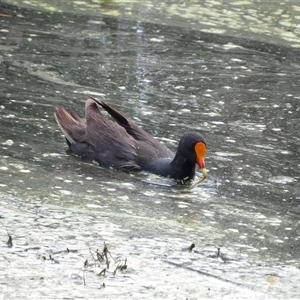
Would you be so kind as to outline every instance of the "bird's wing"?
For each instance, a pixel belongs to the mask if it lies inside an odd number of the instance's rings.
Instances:
[[[103,101],[99,99],[89,96],[90,98],[106,110],[120,126],[124,128],[128,134],[134,138],[137,152],[138,153],[138,157],[145,156],[145,160],[147,156],[153,158],[168,158],[173,157],[174,154],[164,145],[150,135],[141,128],[134,122],[126,116],[110,106]]]
[[[72,152],[90,161],[94,160],[107,167],[113,167],[117,169],[134,170],[140,170],[141,168],[134,162],[137,155],[134,143],[134,139],[127,133],[125,129],[116,123],[105,118],[101,113],[93,100],[87,100],[85,110],[86,122],[82,119],[72,110],[68,111],[62,107],[55,107],[55,117],[64,135],[65,135]]]
[[[94,101],[92,99],[87,100],[85,109],[87,129],[87,139],[90,145],[91,156],[97,161],[107,166],[113,167],[117,169],[140,170],[141,168],[135,162],[136,157],[137,155],[134,138],[128,134],[124,128],[117,123],[106,118],[102,114]]]

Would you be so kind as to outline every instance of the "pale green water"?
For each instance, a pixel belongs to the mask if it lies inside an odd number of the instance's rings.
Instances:
[[[196,13],[186,19],[190,26],[182,26],[183,12],[171,27],[173,18],[160,19],[159,6],[148,2],[147,15],[141,5],[105,3],[99,12],[78,14],[69,7],[62,7],[70,13],[24,10],[2,5],[0,62],[1,74],[0,130],[1,214],[2,233],[0,282],[4,298],[101,298],[147,299],[236,298],[240,299],[297,298],[299,277],[299,100],[299,54],[294,42],[277,35],[262,43],[262,33],[245,38],[243,29],[236,26],[233,35],[229,25],[219,34],[190,30]],[[126,113],[147,131],[161,139],[174,151],[181,134],[191,130],[201,131],[206,137],[209,148],[207,162],[209,179],[191,192],[169,180],[146,174],[125,174],[85,163],[78,158],[66,154],[66,145],[53,117],[53,106],[58,105],[71,106],[82,115],[87,92],[104,96],[105,100]],[[97,249],[102,249],[105,241],[114,259],[105,277],[97,276],[106,265],[92,260]],[[157,18],[149,23],[135,21],[137,16],[153,15]],[[127,270],[113,274],[118,262],[123,263],[126,257],[128,266]],[[227,15],[227,4],[222,7],[211,3],[220,15]],[[13,248],[6,247],[7,231],[13,238]],[[170,16],[177,6],[170,4],[164,13]],[[207,17],[211,22],[219,20],[218,26],[223,26],[222,18]],[[193,252],[183,251],[192,243],[197,244]],[[115,10],[124,13],[114,17],[105,17]],[[245,5],[236,7],[236,14],[241,15]],[[221,248],[222,257],[216,258],[217,247]],[[132,10],[130,20],[123,19]],[[202,19],[197,26],[203,30]],[[85,268],[86,258],[90,263]]]

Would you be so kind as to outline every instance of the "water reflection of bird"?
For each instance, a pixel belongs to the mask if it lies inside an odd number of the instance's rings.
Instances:
[[[85,114],[86,120],[81,119],[73,109],[67,109],[60,107],[55,107],[55,117],[62,131],[65,136],[69,147],[71,151],[88,161],[95,161],[103,166],[128,171],[139,171],[144,170],[159,175],[185,181],[193,179],[195,175],[195,164],[198,164],[205,178],[206,176],[205,160],[206,150],[206,142],[202,135],[194,132],[185,134],[180,140],[176,154],[171,151],[164,145],[155,139],[138,126],[130,119],[101,100],[91,97],[86,101],[85,110]],[[116,122],[108,119],[100,112],[98,105],[105,109]]]

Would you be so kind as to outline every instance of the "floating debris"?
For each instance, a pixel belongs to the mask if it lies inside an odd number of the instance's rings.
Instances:
[[[195,247],[195,245],[193,242],[187,249],[188,251],[192,251]]]
[[[97,275],[101,276],[101,275],[105,276],[106,272],[107,269],[105,268]]]
[[[113,275],[116,275],[117,270],[118,270],[122,271],[127,269],[127,259],[126,257],[124,264],[118,264],[118,265],[113,273]]]
[[[13,246],[12,237],[7,231],[8,239],[8,241],[6,243],[8,247],[12,247]]]
[[[188,189],[189,190],[193,189],[195,187],[202,182],[207,178],[207,173],[206,169],[202,169],[203,177],[204,178],[202,178],[190,186]]]

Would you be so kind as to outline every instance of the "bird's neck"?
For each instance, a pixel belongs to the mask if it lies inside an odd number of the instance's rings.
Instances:
[[[178,151],[170,164],[170,173],[171,171],[170,177],[171,177],[178,180],[187,181],[193,179],[195,175],[195,160],[188,157],[183,153],[179,151]]]

